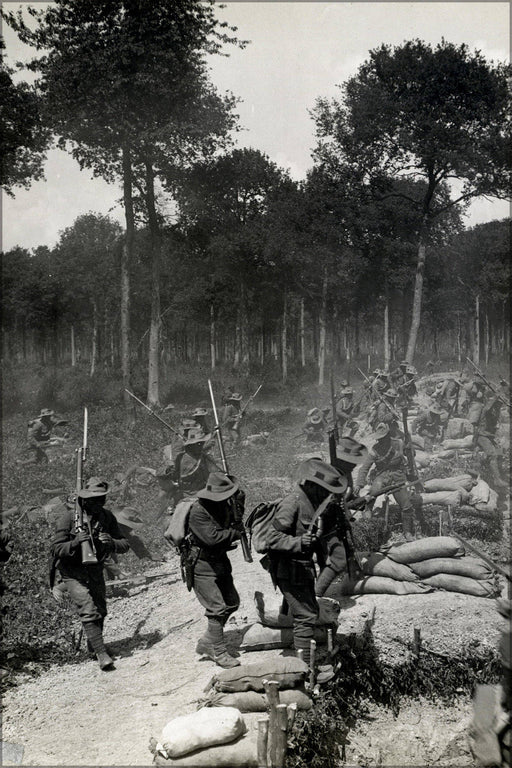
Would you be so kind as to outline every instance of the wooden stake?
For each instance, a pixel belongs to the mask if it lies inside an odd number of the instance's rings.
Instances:
[[[293,702],[292,704],[288,705],[287,709],[288,715],[288,732],[290,733],[295,721],[295,719],[297,712],[297,703]]]
[[[269,753],[271,766],[275,766],[276,754],[276,748],[278,741],[278,733],[277,709],[280,704],[279,691],[279,685],[277,681],[273,681],[263,680],[264,689],[266,693],[269,706]]]
[[[277,720],[276,739],[275,760],[274,764],[275,768],[284,768],[287,749],[288,723],[288,719],[287,704],[279,704],[277,707]]]
[[[268,737],[269,723],[269,717],[258,719],[257,755],[258,767],[261,768],[267,768],[268,764],[267,759]]]
[[[301,660],[303,661],[304,659],[304,650],[302,649],[298,649],[296,652],[297,657]]]
[[[419,658],[421,646],[421,635],[420,628],[415,627],[414,630],[413,649],[413,653],[416,658]]]
[[[439,519],[439,536],[442,536],[442,510],[440,509],[438,513]]]
[[[309,683],[312,690],[315,683],[315,671],[316,649],[316,642],[313,638],[310,642],[310,668]]]
[[[332,654],[333,646],[333,632],[332,628],[328,628],[327,631],[327,651]]]

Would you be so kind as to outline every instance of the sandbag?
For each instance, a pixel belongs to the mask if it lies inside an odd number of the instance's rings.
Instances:
[[[448,536],[439,536],[437,537],[428,537],[403,544],[390,546],[387,550],[382,549],[382,553],[399,563],[408,564],[439,557],[459,557],[464,555],[464,548],[458,540]]]
[[[411,563],[410,567],[415,574],[422,579],[443,573],[464,576],[474,579],[481,579],[486,580],[491,578],[493,571],[484,561],[478,558],[465,556],[453,558],[434,558],[415,563]]]
[[[501,589],[497,580],[492,579],[486,580],[479,580],[463,576],[444,573],[440,573],[424,579],[424,583],[437,589],[442,589],[446,591],[457,592],[481,597],[492,598],[498,597],[501,593]]]
[[[415,463],[418,468],[423,468],[428,467],[430,463],[432,458],[431,454],[421,450],[417,450],[415,453]]]
[[[474,435],[470,434],[464,437],[456,439],[448,439],[443,441],[442,444],[443,448],[446,449],[472,448],[473,444],[473,436]]]
[[[259,622],[266,627],[280,628],[293,626],[293,619],[291,614],[284,614],[280,612],[280,608],[267,608],[267,601],[262,592],[256,591],[254,595],[254,599]],[[319,597],[317,601],[319,605],[319,615],[316,623],[319,626],[337,626],[340,610],[340,606],[338,602],[329,598]]]
[[[190,714],[175,718],[167,723],[162,730],[160,742],[167,757],[178,758],[197,750],[217,745],[230,743],[242,735],[245,731],[245,724],[240,712],[234,708],[204,708]]]
[[[185,756],[175,759],[166,758],[157,751],[153,761],[156,766],[171,768],[216,768],[258,768],[257,751],[257,730],[252,729],[238,739],[228,744],[219,745],[197,751]]]
[[[461,488],[467,491],[470,491],[476,482],[472,476],[468,474],[459,476],[426,480],[423,482],[425,492],[429,493],[441,491],[449,491],[456,490]]]
[[[242,651],[258,651],[276,649],[289,648],[293,646],[293,631],[291,627],[269,627],[255,622],[247,631],[244,635],[240,648]],[[327,636],[326,627],[316,626],[314,634],[314,638],[318,644],[325,644]]]
[[[459,439],[473,434],[473,425],[467,419],[461,418],[451,418],[446,426],[444,436],[445,439]]]
[[[214,693],[204,704],[208,706],[234,707],[243,713],[252,712],[266,712],[268,709],[268,701],[266,694],[253,691],[245,691],[234,693]],[[280,704],[296,704],[299,711],[306,711],[312,708],[312,701],[305,692],[297,688],[293,689],[281,690],[279,694]]]
[[[422,493],[420,494],[423,504],[433,504],[449,506],[459,506],[463,501],[461,488],[454,490],[441,490],[436,492]]]
[[[263,680],[270,680],[277,681],[280,689],[294,688],[303,684],[308,670],[307,664],[299,658],[293,657],[277,657],[273,659],[251,664],[246,664],[230,669],[223,670],[215,674],[206,688],[213,688],[218,691],[231,692],[254,690],[260,692],[264,691]]]
[[[350,580],[346,574],[341,581],[335,582],[329,589],[329,594],[338,595],[375,594],[388,594],[401,595],[425,593],[434,591],[432,587],[426,585],[419,581],[399,581],[390,578],[379,576],[369,576],[355,582]]]
[[[485,504],[489,501],[490,495],[490,487],[482,478],[478,478],[477,482],[471,490],[470,495],[468,502],[471,505]]]
[[[498,507],[498,495],[496,491],[491,487],[488,501],[485,503],[478,503],[475,505],[475,509],[481,512],[490,513],[496,512]]]
[[[367,575],[379,576],[391,578],[400,581],[417,581],[418,577],[409,566],[398,563],[383,555],[375,552],[368,557],[361,559],[362,570]]]

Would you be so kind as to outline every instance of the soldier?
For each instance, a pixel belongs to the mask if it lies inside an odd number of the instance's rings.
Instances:
[[[316,512],[322,503],[331,494],[341,495],[346,490],[347,481],[337,470],[319,459],[309,459],[300,465],[298,475],[298,488],[280,501],[276,509],[268,539],[270,568],[273,579],[282,593],[287,606],[293,618],[294,649],[303,651],[304,662],[310,664],[310,642],[313,637],[319,609],[315,594],[315,580],[316,574],[312,553],[321,551],[318,539],[312,528]]]
[[[304,424],[303,431],[306,436],[306,441],[316,443],[321,442],[324,440],[327,424],[324,415],[320,409],[315,407],[309,410]]]
[[[226,439],[232,441],[233,445],[238,445],[241,439],[240,427],[241,425],[240,410],[240,406],[242,398],[241,394],[235,392],[228,395],[227,401],[222,410],[220,418],[220,422]]]
[[[492,478],[492,483],[496,489],[501,490],[508,488],[508,484],[502,479],[498,463],[498,457],[501,453],[496,434],[502,405],[500,400],[496,395],[492,395],[482,408],[479,420],[475,426],[474,441],[474,446],[481,449],[485,453],[491,474]]]
[[[230,385],[224,389],[221,399],[221,404],[224,405],[222,406],[227,405],[230,399],[235,392],[234,387]]]
[[[404,376],[401,381],[396,387],[399,396],[397,400],[397,407],[401,409],[404,408],[409,408],[417,394],[417,389],[415,379],[417,372],[415,367],[411,365],[407,365]]]
[[[341,433],[345,427],[351,427],[356,416],[358,410],[355,405],[353,400],[354,392],[352,388],[347,386],[340,391],[339,399],[336,404],[336,409],[337,419],[340,431]]]
[[[85,526],[82,532],[77,531],[74,512],[68,508],[58,520],[52,542],[52,551],[53,559],[51,585],[53,589],[53,578],[56,572],[66,588],[72,601],[75,605],[83,625],[90,649],[95,653],[101,669],[105,670],[113,667],[113,661],[106,650],[103,638],[103,630],[104,620],[107,613],[106,594],[103,565],[106,558],[113,553],[126,553],[129,548],[128,541],[122,536],[114,515],[104,507],[109,485],[104,481],[93,478],[95,482],[88,481],[78,493],[79,503],[83,512]],[[92,540],[98,563],[82,564],[81,543]]]
[[[419,413],[417,417],[413,420],[412,427],[412,432],[418,435],[424,439],[424,445],[427,450],[432,450],[433,444],[438,442],[441,438],[442,432],[441,417],[444,410],[436,403],[434,403],[425,410]]]
[[[345,547],[340,539],[339,522],[334,507],[328,507],[324,515],[324,534],[320,537],[321,553],[317,552],[317,561],[320,568],[320,572],[315,584],[315,593],[317,597],[322,597],[337,576],[347,569],[347,563]],[[336,452],[338,457],[331,464],[347,481],[347,489],[344,493],[344,501],[348,501],[352,497],[353,485],[352,472],[355,466],[365,460],[368,455],[368,449],[361,443],[349,436],[344,436],[339,439]]]
[[[211,428],[207,419],[208,413],[206,409],[198,407],[194,411],[192,415],[192,419],[194,420],[195,429],[199,428],[206,434],[211,434]]]
[[[189,556],[193,563],[192,587],[197,598],[204,608],[208,624],[207,630],[197,643],[196,652],[213,660],[218,665],[225,668],[238,666],[240,662],[228,652],[224,635],[224,627],[230,615],[238,609],[240,600],[233,581],[231,564],[227,555],[228,551],[235,548],[234,544],[240,537],[240,528],[236,521],[241,519],[243,512],[244,496],[235,478],[228,477],[221,472],[212,472],[208,477],[204,487],[195,492],[197,497],[190,509],[188,524],[189,536]]]
[[[479,422],[484,405],[484,384],[478,380],[474,380],[467,383],[464,387],[467,394],[467,413],[466,418],[472,424],[475,429]]]
[[[376,400],[372,406],[369,413],[368,420],[371,428],[375,430],[378,424],[385,423],[391,425],[395,425],[391,430],[396,432],[398,430],[397,421],[396,403],[398,396],[396,389],[389,389],[381,395],[381,399]]]
[[[183,452],[176,456],[175,479],[179,487],[179,498],[195,496],[197,491],[205,486],[208,476],[211,472],[220,470],[212,459],[205,453],[204,448],[210,437],[199,430],[191,431],[183,444]]]
[[[371,484],[369,495],[376,497],[381,489],[389,485],[403,483],[404,487],[394,492],[393,496],[401,511],[402,527],[406,541],[412,541],[414,537],[413,532],[414,512],[413,499],[410,491],[407,487],[406,466],[406,460],[404,454],[404,445],[402,440],[391,436],[388,424],[380,423],[372,437],[374,443],[368,456],[359,469],[353,494],[359,493],[360,488],[365,484],[368,473],[373,464],[376,471],[376,475]],[[421,497],[417,497],[418,506],[416,510],[418,521],[421,527],[423,523],[422,511],[419,502]]]
[[[397,388],[406,381],[406,370],[409,364],[406,360],[402,360],[399,364],[399,366],[391,372],[391,379],[393,386]]]
[[[37,417],[29,422],[27,435],[28,447],[29,451],[34,453],[36,463],[47,462],[48,458],[45,449],[50,445],[55,444],[51,439],[51,434],[54,427],[65,425],[69,422],[65,420],[55,417],[54,411],[44,408]]]

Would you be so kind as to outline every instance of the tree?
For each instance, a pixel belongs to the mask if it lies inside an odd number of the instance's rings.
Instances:
[[[28,187],[32,180],[40,179],[43,175],[43,164],[48,143],[48,133],[43,126],[40,113],[40,99],[35,89],[24,82],[15,83],[12,78],[13,71],[5,64],[3,52],[5,45],[0,37],[0,52],[2,56],[0,67],[0,144],[2,151],[0,169],[0,187],[9,195],[13,196],[13,188],[17,186]]]
[[[510,97],[507,80],[511,70],[508,65],[488,63],[479,52],[471,53],[466,45],[457,46],[444,41],[433,48],[418,39],[393,48],[384,45],[370,52],[369,58],[342,88],[342,100],[319,99],[314,110],[318,142],[315,154],[317,161],[327,166],[348,163],[381,197],[398,195],[409,201],[419,212],[419,223],[416,234],[417,260],[411,323],[406,358],[412,362],[420,323],[427,236],[433,221],[448,209],[482,195],[507,197],[510,187],[509,149],[511,136]],[[405,177],[426,182],[420,195],[412,196],[389,189],[389,179]],[[440,205],[436,204],[436,192],[440,186],[455,183],[459,189]]]
[[[212,0],[157,0],[149,4],[140,0],[102,0],[92,3],[78,3],[73,0],[58,0],[40,12],[30,7],[28,11],[38,24],[33,30],[24,21],[21,13],[3,15],[23,41],[46,53],[29,65],[40,75],[39,86],[44,96],[48,122],[59,136],[61,147],[69,146],[82,167],[89,167],[108,180],[122,177],[126,222],[126,237],[122,263],[122,306],[121,313],[124,386],[129,384],[129,266],[132,256],[135,226],[134,186],[140,194],[151,235],[152,269],[152,314],[148,382],[148,401],[155,403],[159,400],[158,380],[160,229],[154,181],[164,165],[173,166],[189,162],[192,154],[210,154],[235,125],[234,100],[231,96],[220,97],[209,82],[205,55],[219,53],[224,43],[239,43],[224,31],[228,26],[215,18]]]

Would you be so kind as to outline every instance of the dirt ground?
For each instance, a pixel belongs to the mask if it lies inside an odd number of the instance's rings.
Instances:
[[[145,766],[153,762],[147,745],[151,736],[158,738],[164,725],[174,717],[194,710],[212,674],[218,669],[210,660],[199,661],[194,646],[206,623],[200,605],[181,582],[176,555],[170,553],[168,561],[145,571],[146,583],[130,588],[127,596],[110,598],[105,634],[107,645],[115,656],[115,671],[101,673],[95,661],[54,666],[36,677],[19,673],[15,685],[6,687],[3,696],[3,743],[23,747],[22,765]],[[371,595],[343,598],[339,634],[360,633],[375,607],[372,635],[380,655],[390,663],[400,663],[408,657],[414,628],[419,626],[425,648],[447,655],[472,647],[477,653],[496,646],[502,621],[492,600],[443,591],[409,596]],[[399,715],[372,704],[347,739],[346,764],[362,766],[471,766],[465,733],[472,707],[468,696],[462,695],[451,707],[416,699],[403,701]],[[277,496],[289,480],[293,468],[306,449],[300,442],[294,446],[294,458],[290,459],[289,443],[271,443],[268,451],[246,452],[242,463],[234,469],[246,482],[249,502],[256,483],[268,499]],[[231,553],[235,581],[241,597],[241,607],[228,625],[228,643],[233,650],[239,645],[244,628],[256,620],[254,589],[264,592],[267,602],[278,603],[269,577],[257,561],[247,565],[238,550]],[[278,651],[245,654],[241,660],[248,663],[275,655]],[[290,435],[300,427],[300,416],[285,432]],[[4,751],[3,765],[13,764]]]

